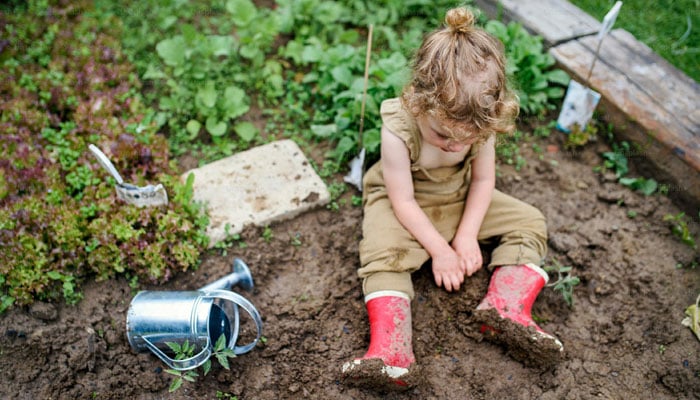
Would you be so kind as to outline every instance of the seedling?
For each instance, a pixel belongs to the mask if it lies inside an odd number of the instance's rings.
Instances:
[[[697,244],[685,220],[685,212],[681,212],[675,215],[669,214],[665,215],[663,219],[667,221],[671,222],[671,230],[673,234],[677,237],[685,244],[694,249],[697,249]]]
[[[656,192],[659,187],[658,183],[654,179],[641,177],[633,178],[624,176],[629,172],[629,167],[627,154],[636,154],[639,150],[632,150],[628,142],[623,141],[620,145],[613,143],[613,151],[603,153],[604,163],[604,168],[614,171],[618,179],[619,183],[632,189],[640,192],[647,196],[649,196]]]
[[[234,246],[238,246],[238,248],[246,248],[247,244],[242,239],[241,235],[238,233],[231,233],[231,225],[227,223],[224,228],[225,232],[224,239],[218,242],[213,247],[221,250],[221,255],[226,256],[229,248]]]
[[[565,144],[565,148],[570,149],[582,146],[595,139],[598,129],[596,125],[590,122],[585,128],[586,129],[581,130],[578,124],[574,124],[571,128],[571,132],[567,135]]]
[[[301,236],[302,235],[298,232],[294,233],[290,233],[290,242],[294,247],[298,247],[302,245]]]
[[[262,233],[262,237],[265,241],[265,242],[269,243],[273,238],[274,237],[272,229],[268,226],[266,226],[263,231]]]
[[[544,268],[546,272],[557,272],[558,279],[554,282],[547,284],[547,287],[552,287],[555,291],[559,291],[569,307],[573,307],[573,290],[580,282],[579,278],[571,275],[572,266],[563,266],[554,258],[552,266],[545,266]]]
[[[227,359],[236,357],[234,352],[226,346],[226,338],[223,333],[216,341],[212,355],[216,358],[220,365],[227,370],[230,370],[229,360]],[[175,392],[181,387],[184,381],[195,382],[199,375],[195,370],[181,371],[173,369],[166,369],[165,372],[177,377],[171,384],[169,388],[169,392]],[[171,342],[165,342],[175,354],[175,360],[181,360],[193,357],[196,345],[190,344],[187,339],[183,344]],[[211,358],[201,365],[204,377],[211,371]]]

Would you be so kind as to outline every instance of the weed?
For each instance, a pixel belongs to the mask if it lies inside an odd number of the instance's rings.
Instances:
[[[290,238],[290,242],[292,246],[297,247],[302,246],[301,235],[299,232],[297,232],[293,234],[291,233],[289,234]]]
[[[580,282],[579,278],[571,275],[572,266],[563,266],[555,259],[553,259],[553,265],[545,266],[544,269],[547,272],[557,272],[557,281],[547,284],[547,287],[552,287],[555,291],[559,291],[569,307],[573,307],[573,290]]]
[[[511,135],[499,138],[496,144],[496,152],[498,159],[507,164],[512,165],[519,171],[526,163],[525,159],[521,156],[519,151],[520,147],[520,143],[524,138],[524,133],[520,131],[516,131]]]
[[[265,242],[270,243],[274,236],[272,229],[268,226],[265,226],[261,235]]]
[[[566,137],[565,148],[570,149],[582,146],[595,139],[598,130],[597,126],[593,123],[588,123],[584,130],[581,130],[577,123],[572,128],[570,133]]]
[[[241,249],[246,248],[247,244],[242,239],[241,235],[238,233],[231,233],[231,224],[226,223],[224,227],[224,239],[216,243],[213,247],[221,251],[221,255],[224,256],[227,254],[228,248],[235,246]]]
[[[614,172],[617,178],[621,178],[629,172],[628,160],[624,153],[629,153],[629,142],[622,142],[621,145],[613,144],[613,151],[603,153],[602,155],[604,159],[604,167]]]
[[[658,183],[654,179],[641,177],[633,178],[624,176],[629,172],[629,166],[627,156],[629,154],[637,154],[636,150],[632,150],[628,142],[624,141],[620,144],[612,143],[613,151],[603,153],[604,163],[605,168],[613,171],[618,179],[619,183],[643,194],[649,196],[655,193],[659,187]]]
[[[238,400],[238,397],[229,393],[222,392],[217,390],[215,395],[217,399],[232,400]]]
[[[685,220],[685,212],[681,212],[675,215],[669,214],[664,216],[663,220],[670,222],[670,228],[673,234],[681,240],[681,242],[687,245],[693,249],[697,249],[697,244],[688,226],[688,224]]]

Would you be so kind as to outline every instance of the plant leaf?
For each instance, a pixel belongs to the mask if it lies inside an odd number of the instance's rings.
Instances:
[[[221,106],[222,115],[228,119],[234,119],[248,112],[250,108],[247,102],[247,97],[244,90],[234,85],[225,88],[224,95]]]
[[[175,353],[180,353],[182,352],[182,348],[180,344],[175,342],[166,342],[166,345]]]
[[[219,353],[214,354],[216,355],[217,360],[221,366],[227,370],[231,369],[230,368],[228,360],[228,358],[225,354]]]
[[[206,376],[210,372],[211,368],[211,360],[209,359],[202,365],[203,373]]]
[[[62,277],[61,273],[60,273],[56,271],[51,271],[47,272],[47,274],[48,277],[53,280],[60,280]]]
[[[183,379],[188,381],[191,382],[195,382],[196,377],[198,377],[198,374],[195,372],[191,370],[189,371],[187,371],[182,377]]]
[[[258,129],[251,123],[246,121],[239,123],[234,126],[234,130],[238,136],[242,139],[247,142],[251,142],[258,134]],[[224,335],[220,336],[224,338]]]
[[[187,122],[186,127],[187,132],[191,134],[190,135],[189,139],[192,140],[197,137],[198,134],[201,128],[201,124],[199,121],[192,119]]]
[[[217,340],[214,347],[215,352],[219,352],[223,350],[226,346],[226,338],[225,334],[222,333]]]
[[[323,138],[327,138],[337,132],[337,128],[336,124],[327,124],[323,125],[311,125],[310,128],[313,133],[317,136]]]
[[[217,57],[220,56],[230,56],[231,52],[235,49],[235,42],[233,36],[211,35],[207,37],[210,48],[213,55]]]
[[[559,69],[549,71],[545,74],[548,81],[554,83],[560,84],[564,86],[568,85],[571,79],[567,73]]]
[[[212,108],[216,105],[216,102],[218,95],[214,85],[214,81],[208,81],[204,87],[200,88],[197,92],[196,97],[205,107]]]
[[[156,46],[156,50],[159,55],[167,65],[175,67],[183,64],[185,60],[185,54],[186,46],[184,38],[179,35],[172,38],[166,39],[160,42]]]
[[[182,386],[183,382],[183,381],[182,377],[178,377],[178,378],[174,380],[171,384],[169,388],[169,392],[171,392],[171,393],[176,391]]]
[[[212,136],[217,137],[223,136],[227,130],[227,126],[226,122],[216,120],[216,117],[209,117],[206,121],[206,129]]]
[[[353,76],[351,70],[346,66],[340,65],[335,67],[331,70],[331,74],[334,79],[338,82],[348,87],[352,85],[353,80]]]
[[[229,0],[226,4],[226,8],[232,15],[232,20],[234,24],[240,27],[249,25],[257,16],[257,9],[251,0]]]

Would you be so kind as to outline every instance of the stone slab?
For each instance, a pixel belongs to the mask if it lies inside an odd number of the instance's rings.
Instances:
[[[498,19],[503,18],[506,22],[515,21],[521,23],[528,31],[542,37],[547,47],[584,36],[597,33],[601,27],[601,23],[568,1],[560,0],[475,0],[476,5],[492,19]]]
[[[603,40],[590,80],[586,83],[598,43],[595,36],[585,37],[552,47],[549,51],[562,69],[566,70],[572,78],[600,93],[602,98],[598,109],[613,123],[620,139],[637,145],[633,156],[644,157],[644,164],[650,164],[656,169],[647,171],[658,180],[669,183],[674,190],[671,194],[685,201],[700,202],[700,85],[667,62],[625,30],[615,29]]]
[[[307,210],[327,204],[331,198],[324,183],[316,173],[299,147],[291,140],[282,140],[259,146],[189,171],[182,175],[183,181],[190,173],[194,174],[194,200],[206,203],[210,218],[210,225],[207,232],[212,246],[226,237],[226,225],[229,224],[229,234],[239,233],[246,225],[264,226],[273,222],[291,218]]]

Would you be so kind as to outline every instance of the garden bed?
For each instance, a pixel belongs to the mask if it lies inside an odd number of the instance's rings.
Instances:
[[[210,374],[171,393],[167,391],[174,377],[164,372],[165,365],[150,353],[134,354],[126,338],[125,315],[133,294],[124,278],[86,285],[84,300],[75,306],[38,303],[34,307],[12,309],[0,318],[2,328],[0,365],[9,383],[0,387],[0,398],[192,399],[232,398],[257,399],[302,398],[517,399],[608,398],[692,399],[700,392],[700,345],[691,331],[680,324],[685,307],[694,302],[700,282],[697,253],[672,234],[664,217],[681,212],[665,195],[644,196],[619,185],[613,175],[593,172],[602,161],[599,153],[610,150],[602,143],[591,143],[579,151],[564,151],[561,133],[522,146],[526,164],[520,171],[501,164],[498,187],[539,207],[548,218],[550,252],[546,263],[573,266],[572,273],[582,280],[573,292],[573,307],[568,307],[560,293],[546,288],[532,310],[545,329],[558,335],[567,350],[564,361],[550,368],[528,367],[511,359],[501,347],[482,340],[471,314],[485,292],[489,273],[480,270],[458,293],[450,294],[436,287],[428,267],[415,273],[416,299],[413,303],[415,353],[426,381],[404,395],[388,395],[343,385],[339,379],[341,363],[363,353],[368,342],[367,320],[357,275],[361,209],[347,206],[337,211],[319,209],[270,227],[272,236],[261,228],[246,228],[241,237],[247,248],[229,248],[226,255],[209,252],[198,271],[179,275],[169,285],[147,288],[154,290],[191,290],[228,273],[233,257],[240,257],[250,265],[257,287],[247,295],[263,315],[265,342],[249,353],[231,360],[231,371],[215,366]],[[690,226],[697,236],[696,219]]]
[[[341,364],[364,353],[370,338],[357,270],[362,211],[356,204],[359,196],[341,183],[346,158],[356,153],[358,83],[362,73],[364,28],[338,2],[267,1],[255,3],[271,7],[286,3],[288,24],[304,24],[307,37],[256,22],[286,9],[283,6],[258,12],[249,7],[244,19],[236,6],[244,0],[216,4],[211,10],[160,4],[152,9],[92,10],[87,2],[28,2],[28,10],[0,14],[0,22],[10,35],[0,43],[4,66],[1,93],[8,101],[0,105],[4,150],[1,162],[0,366],[7,384],[0,386],[0,399],[694,398],[700,393],[700,344],[689,328],[681,325],[685,309],[695,301],[700,287],[700,263],[694,241],[700,234],[697,211],[683,215],[688,204],[673,204],[671,193],[676,188],[640,177],[649,161],[624,143],[610,143],[613,129],[602,132],[610,120],[595,124],[599,134],[577,147],[553,129],[556,93],[562,93],[562,71],[549,71],[554,61],[537,55],[543,46],[519,34],[516,27],[499,29],[520,48],[523,71],[537,71],[536,79],[519,75],[524,100],[528,95],[518,133],[499,147],[498,188],[540,208],[548,219],[550,251],[544,265],[581,279],[571,292],[547,287],[534,305],[533,314],[544,329],[559,336],[565,347],[565,359],[549,368],[515,362],[502,347],[484,341],[471,315],[490,279],[485,269],[468,279],[460,292],[450,294],[434,285],[430,267],[415,272],[414,349],[425,381],[401,396],[344,385],[340,379]],[[169,392],[176,377],[151,353],[135,353],[126,338],[126,311],[137,290],[194,290],[228,273],[235,256],[243,259],[251,268],[256,288],[245,295],[261,311],[264,337],[255,349],[230,361],[230,371],[216,364],[208,375]],[[288,136],[302,143],[302,150],[324,178],[333,196],[328,208],[314,209],[285,222],[246,230],[207,251],[192,193],[165,178],[244,148]],[[370,14],[393,26],[378,32],[368,116],[375,115],[378,101],[395,94],[406,58],[424,30],[439,23],[397,7],[387,9],[368,3]],[[169,208],[139,210],[117,201],[111,183],[94,160],[82,153],[89,140],[110,145],[110,154],[127,180],[142,183],[164,180],[172,196]],[[248,43],[242,58],[234,51],[231,30],[239,40],[261,34],[281,50]],[[363,144],[376,154],[378,142],[377,119],[368,117]],[[209,43],[193,50],[197,61],[184,63],[178,50],[187,45]],[[259,108],[269,98],[284,106]],[[234,82],[220,70],[236,69]],[[181,80],[165,85],[164,73]],[[241,340],[252,337],[247,324]],[[358,9],[364,2],[345,2]]]

